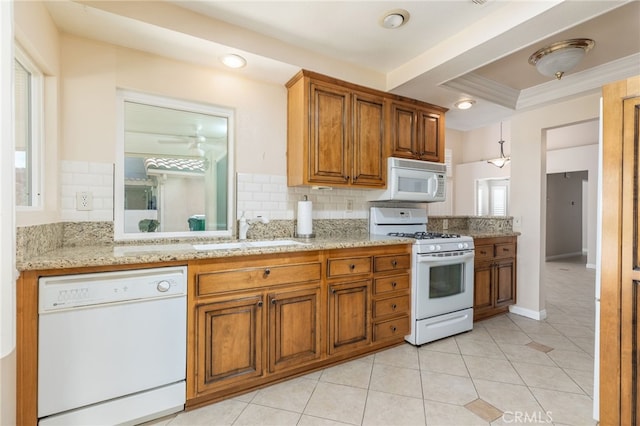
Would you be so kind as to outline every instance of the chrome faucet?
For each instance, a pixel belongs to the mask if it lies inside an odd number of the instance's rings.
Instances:
[[[246,219],[243,212],[241,217],[239,220],[239,240],[247,240],[247,233],[252,223],[259,222],[266,224],[270,222],[267,217],[261,216],[257,216],[257,218],[252,220]]]

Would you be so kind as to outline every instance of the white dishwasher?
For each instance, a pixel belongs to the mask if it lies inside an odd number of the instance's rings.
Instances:
[[[185,404],[186,390],[186,266],[157,268],[75,275],[44,277],[39,280],[38,385],[38,416],[40,425],[97,425],[136,424],[182,410]]]

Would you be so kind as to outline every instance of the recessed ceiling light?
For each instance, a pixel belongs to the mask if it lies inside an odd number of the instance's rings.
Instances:
[[[230,68],[234,68],[235,69],[244,67],[247,63],[246,59],[239,55],[235,54],[227,54],[220,58],[221,62],[226,66]]]
[[[466,99],[456,102],[454,105],[457,109],[464,110],[470,109],[475,103],[475,101],[470,99]]]
[[[389,29],[395,29],[400,27],[404,25],[408,22],[410,16],[409,12],[403,9],[395,9],[385,13],[379,20],[379,24],[383,27]]]

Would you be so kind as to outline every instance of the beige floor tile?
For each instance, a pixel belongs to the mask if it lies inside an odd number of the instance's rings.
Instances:
[[[296,425],[302,414],[292,412],[254,404],[250,404],[241,414],[233,424],[235,426],[266,426],[277,425],[279,426]]]
[[[593,397],[594,383],[594,378],[593,371],[581,370],[572,369],[564,368],[564,372],[575,381],[588,396]]]
[[[319,379],[322,382],[327,382],[363,388],[368,388],[373,364],[367,360],[356,360],[325,369]]]
[[[531,342],[531,338],[526,334],[523,331],[510,329],[492,328],[487,328],[488,332],[493,338],[496,343],[527,344],[525,343]]]
[[[321,381],[317,385],[304,411],[304,414],[328,419],[346,423],[357,424],[361,423],[367,396],[367,390],[359,388],[330,383],[325,383]]]
[[[374,365],[379,363],[399,367],[414,369],[419,369],[418,354],[418,349],[408,343],[404,344],[375,354]]]
[[[485,328],[479,324],[475,322],[473,329],[470,331],[456,335],[454,338],[458,344],[462,341],[485,341],[494,342],[491,336]]]
[[[369,389],[388,393],[392,394],[418,398],[422,399],[422,391],[421,378],[418,370],[398,367],[382,364],[375,364],[373,368],[370,385]]]
[[[581,394],[585,393],[561,368],[557,367],[545,366],[532,364],[513,362],[513,366],[527,386]]]
[[[568,337],[574,344],[578,346],[586,353],[593,357],[595,348],[595,333],[591,333],[593,334],[589,337]]]
[[[433,351],[450,353],[459,354],[460,352],[459,348],[456,342],[455,337],[451,337],[442,339],[422,345],[419,349],[419,352],[423,350],[428,350]]]
[[[593,327],[586,326],[582,325],[576,325],[558,324],[553,326],[562,334],[570,338],[576,337],[589,338],[593,338],[595,332],[594,331]]]
[[[463,355],[467,355],[484,357],[505,360],[507,359],[496,343],[492,340],[488,341],[468,340],[458,340],[458,344]]]
[[[463,405],[474,400],[478,397],[473,384],[470,378],[430,372],[421,372],[422,382],[423,394],[424,400],[429,400],[459,405]]]
[[[350,424],[331,420],[323,418],[307,415],[303,414],[298,422],[298,426],[352,426]]]
[[[455,405],[432,401],[425,400],[424,403],[427,421],[427,425],[446,426],[487,426],[490,424],[467,409],[463,406]]]
[[[569,368],[588,371],[593,371],[594,363],[594,358],[582,351],[578,352],[567,350],[555,350],[548,353],[551,359],[562,368]]]
[[[318,370],[300,377],[303,377],[310,380],[314,380],[318,381],[320,378],[322,374],[323,370]]]
[[[232,399],[236,400],[248,403],[252,401],[255,396],[258,392],[258,390],[257,390],[239,395]]]
[[[296,378],[261,389],[253,399],[252,403],[279,409],[302,413],[314,389],[318,382],[314,380],[310,380],[305,378]]]
[[[484,327],[488,330],[495,329],[506,329],[516,331],[520,331],[519,327],[511,320],[509,316],[505,315],[501,315],[493,317],[475,323]]]
[[[547,411],[554,422],[571,425],[584,426],[597,424],[592,417],[592,409],[593,401],[589,396],[543,389],[531,388],[533,393],[546,412]]]
[[[210,405],[194,410],[182,412],[176,416],[174,420],[170,422],[170,426],[185,426],[208,425],[231,425],[247,407],[249,404],[231,399]]]
[[[414,398],[375,391],[371,390],[368,396],[362,426],[375,426],[404,425],[408,426],[425,424],[425,418],[423,402],[422,398]]]
[[[419,351],[420,368],[421,370],[467,377],[469,377],[469,374],[461,355],[457,354],[423,350]]]
[[[529,389],[529,388],[523,385],[517,385],[479,379],[474,379],[474,384],[480,398],[502,411],[506,413],[509,412],[535,412],[542,411],[542,407],[538,403]]]
[[[510,361],[488,358],[463,355],[463,358],[468,369],[472,379],[482,379],[505,383],[518,384],[524,384],[520,377],[511,365]]]
[[[517,361],[533,364],[556,366],[555,362],[544,352],[539,351],[526,345],[518,345],[503,343],[499,343],[498,345],[510,362]]]

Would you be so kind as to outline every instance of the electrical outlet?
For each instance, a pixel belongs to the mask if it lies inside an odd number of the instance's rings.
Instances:
[[[353,200],[351,199],[347,199],[346,202],[346,212],[349,213],[353,211]]]
[[[512,227],[514,231],[521,231],[522,229],[522,217],[520,216],[516,216],[514,217],[513,218],[513,222]]]
[[[93,197],[91,192],[76,192],[76,210],[81,211],[89,211],[93,209]]]

